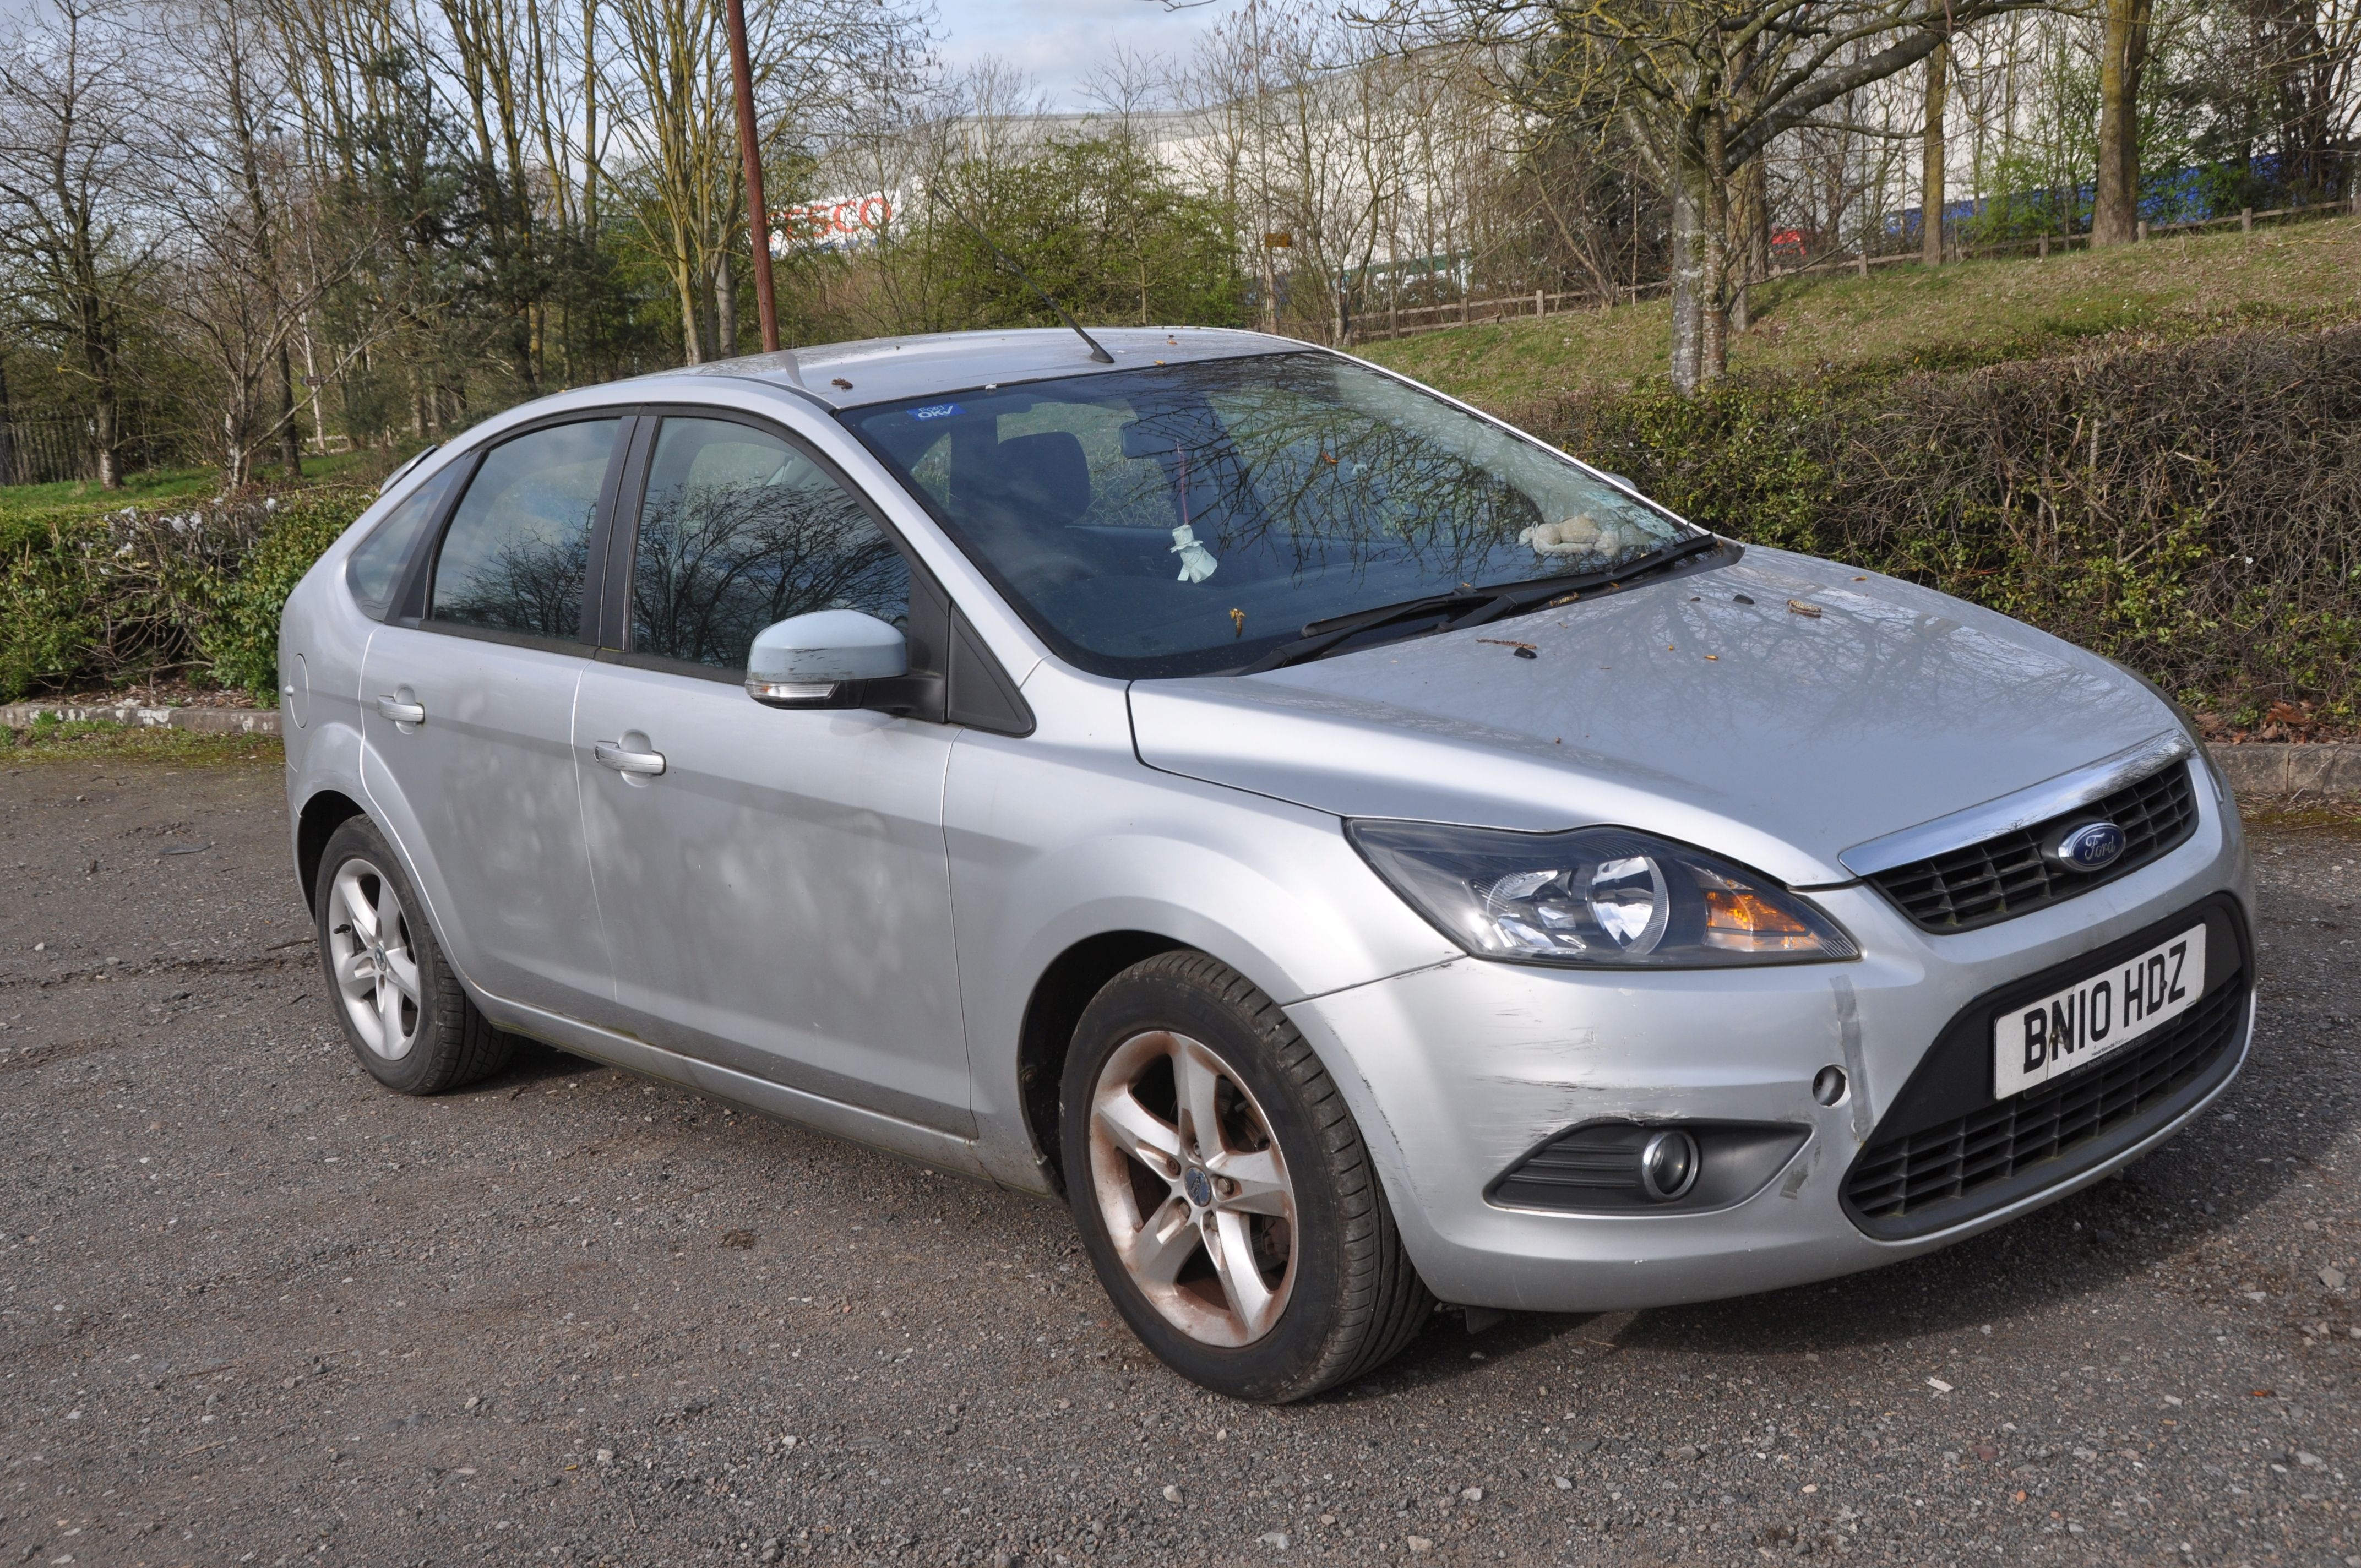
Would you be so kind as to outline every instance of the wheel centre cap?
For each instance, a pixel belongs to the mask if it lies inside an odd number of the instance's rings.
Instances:
[[[1213,1186],[1204,1169],[1193,1166],[1187,1168],[1182,1177],[1182,1188],[1190,1202],[1199,1208],[1210,1207],[1213,1199]]]

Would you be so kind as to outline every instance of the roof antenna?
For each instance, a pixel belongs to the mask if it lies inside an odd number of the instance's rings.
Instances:
[[[970,229],[1015,276],[1022,281],[1071,330],[1090,347],[1090,358],[1099,363],[1113,365],[1115,359],[1078,322],[995,244],[983,230],[969,219],[946,194],[943,203],[961,224]]]

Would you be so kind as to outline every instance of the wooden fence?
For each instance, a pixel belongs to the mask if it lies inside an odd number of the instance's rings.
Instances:
[[[48,484],[96,478],[97,471],[88,418],[67,415],[0,421],[0,485]],[[149,422],[136,410],[126,410],[119,455],[124,472],[135,472],[170,464],[180,457],[183,444],[176,433]]]
[[[1352,323],[1354,341],[1371,342],[1404,337],[1464,326],[1539,317],[1571,311],[1594,311],[1664,293],[1671,287],[1668,279],[1610,290],[1543,291],[1414,306],[1385,305],[1366,310]],[[2139,238],[2143,242],[2234,225],[2250,233],[2257,224],[2276,224],[2345,214],[2361,215],[2361,183],[2351,200],[2244,212],[2234,216],[2160,225],[2139,224]],[[1851,248],[1834,248],[1795,265],[1773,266],[1764,281],[1846,270],[1866,277],[1870,269],[1922,261],[1923,252],[1916,247],[1878,255]],[[2021,239],[1946,247],[1949,259],[2046,257],[2089,247],[2091,236],[2086,234],[2041,234]]]

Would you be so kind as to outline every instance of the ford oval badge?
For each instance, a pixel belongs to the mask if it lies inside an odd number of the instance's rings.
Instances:
[[[2127,841],[2124,830],[2113,822],[2103,821],[2081,824],[2066,831],[2054,843],[2050,857],[2063,867],[2076,872],[2095,872],[2114,863],[2125,851]]]

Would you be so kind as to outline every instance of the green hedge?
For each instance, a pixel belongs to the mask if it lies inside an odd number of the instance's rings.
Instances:
[[[1916,371],[1824,380],[1734,379],[1693,400],[1656,389],[1571,401],[1550,412],[1564,443],[1715,530],[1899,575],[1999,609],[2131,664],[2195,703],[2242,721],[2283,700],[2351,720],[2361,695],[2361,326],[2315,331],[2268,328],[1965,370]],[[0,521],[0,699],[34,690],[192,673],[273,699],[278,614],[291,586],[373,497],[366,488],[320,488],[193,505],[148,505],[101,514]]]
[[[2361,697],[2361,327],[2254,330],[1982,368],[1826,379],[1735,379],[1694,400],[1654,389],[1563,404],[1557,433],[1571,451],[1634,477],[1648,493],[1716,531],[1883,571],[1989,606],[2128,663],[2199,706],[2242,721],[2282,701],[2349,720]]]
[[[154,503],[102,512],[60,512],[0,520],[0,700],[13,700],[34,690],[110,685],[181,674],[249,691],[265,706],[275,706],[278,622],[286,597],[311,565],[374,498],[365,488],[324,487],[277,495],[241,495],[197,504]]]

